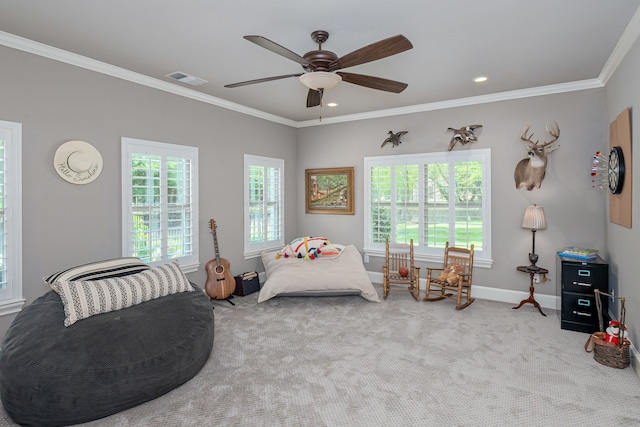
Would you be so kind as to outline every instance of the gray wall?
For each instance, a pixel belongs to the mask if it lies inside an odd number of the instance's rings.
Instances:
[[[590,170],[594,153],[607,147],[608,130],[603,89],[591,90],[493,103],[372,120],[300,129],[298,140],[297,177],[304,177],[304,168],[355,166],[355,216],[312,215],[299,211],[298,230],[324,236],[339,242],[353,243],[362,250],[364,236],[363,217],[363,157],[383,155],[446,151],[452,134],[444,131],[448,126],[456,128],[471,124],[483,124],[478,143],[456,146],[455,150],[490,147],[492,154],[492,246],[493,268],[474,268],[474,283],[484,286],[528,292],[529,278],[516,270],[516,266],[527,264],[532,242],[531,231],[520,228],[525,207],[535,203],[544,207],[547,220],[547,229],[536,232],[536,251],[540,256],[538,265],[549,269],[548,281],[536,286],[536,293],[556,295],[555,256],[557,251],[568,245],[605,249],[605,194],[592,188]],[[525,144],[519,137],[524,125],[531,124],[531,131],[535,132],[534,139],[547,140],[551,138],[546,132],[545,124],[555,119],[561,131],[558,150],[550,154],[546,176],[540,189],[529,191],[516,189],[512,174],[518,161],[526,157]],[[408,130],[399,147],[379,147],[389,131]],[[383,258],[371,257],[368,271],[382,271]],[[301,178],[298,188],[298,200],[304,200],[304,187]]]
[[[0,119],[23,123],[23,265],[24,295],[28,303],[48,290],[40,278],[62,268],[121,255],[120,137],[124,136],[199,147],[200,227],[200,271],[189,275],[190,279],[203,285],[206,278],[204,264],[214,256],[212,237],[208,224],[208,218],[216,218],[221,256],[228,259],[235,274],[260,268],[258,259],[244,260],[242,256],[243,232],[243,153],[285,158],[286,188],[295,188],[296,130],[290,127],[259,119],[4,47],[0,47],[1,78],[0,83]],[[92,144],[100,151],[104,161],[103,173],[89,185],[72,185],[61,179],[53,169],[53,156],[58,146],[69,140],[83,140]],[[286,206],[286,233],[289,240],[295,234],[297,202],[291,196]],[[4,333],[15,316],[0,317],[0,333]]]
[[[536,250],[540,256],[539,265],[549,268],[551,281],[536,286],[536,293],[555,295],[555,252],[568,244],[599,248],[611,263],[618,292],[630,298],[631,334],[640,329],[633,307],[638,307],[638,291],[632,282],[638,271],[632,267],[632,242],[639,240],[637,232],[608,223],[606,193],[592,189],[589,174],[593,153],[608,147],[608,124],[623,108],[631,105],[640,95],[633,87],[634,75],[640,67],[640,56],[637,45],[606,88],[522,99],[377,119],[296,129],[244,115],[0,46],[0,62],[2,66],[0,119],[23,123],[24,170],[23,175],[24,293],[28,303],[47,290],[40,277],[60,268],[121,255],[120,195],[120,136],[124,136],[197,146],[200,150],[200,270],[189,277],[202,284],[206,276],[203,264],[214,255],[207,219],[216,218],[221,252],[230,262],[234,273],[261,268],[257,259],[242,259],[242,154],[247,153],[285,158],[286,179],[286,241],[301,235],[325,235],[338,242],[351,243],[363,249],[363,156],[445,151],[451,135],[443,129],[478,123],[485,126],[476,147],[492,149],[492,220],[493,269],[478,269],[473,276],[476,284],[509,290],[526,291],[529,283],[514,267],[526,263],[531,243],[530,232],[519,227],[525,207],[534,203],[544,206],[549,228],[537,233]],[[355,166],[355,216],[304,214],[304,170],[308,168]],[[543,188],[530,192],[515,189],[512,175],[517,162],[526,155],[518,134],[528,122],[539,139],[546,139],[544,125],[556,119],[561,127],[560,148],[551,155]],[[106,166],[97,181],[85,186],[70,185],[56,175],[51,161],[58,145],[73,139],[87,140],[100,150]],[[399,148],[379,147],[388,130],[409,130]],[[381,271],[381,260],[373,257],[367,267],[371,271]],[[0,332],[4,333],[14,316],[0,317]]]
[[[627,322],[631,341],[637,344],[640,334],[640,267],[638,267],[638,242],[640,242],[640,217],[638,213],[638,206],[640,202],[640,153],[638,149],[638,135],[637,131],[640,127],[638,112],[634,107],[640,103],[640,86],[638,82],[638,74],[640,70],[640,44],[636,42],[606,86],[607,123],[611,122],[626,108],[631,107],[632,148],[633,154],[633,177],[629,176],[625,178],[625,186],[633,184],[632,201],[633,208],[631,229],[606,221],[607,257],[610,264],[610,279],[617,294],[626,298]]]

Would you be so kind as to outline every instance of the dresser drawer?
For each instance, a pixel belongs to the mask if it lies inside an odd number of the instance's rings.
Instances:
[[[571,292],[593,294],[595,288],[605,292],[608,292],[607,285],[608,273],[606,268],[601,265],[584,265],[576,263],[565,263],[562,268],[562,290],[566,292]]]
[[[595,295],[591,295],[579,293],[564,292],[562,296],[562,320],[564,321],[575,322],[597,326],[599,325],[598,313],[595,299]],[[601,297],[603,314],[603,322],[607,323],[607,299]]]

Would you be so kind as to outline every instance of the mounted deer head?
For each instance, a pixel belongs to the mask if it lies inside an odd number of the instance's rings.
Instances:
[[[542,180],[544,179],[547,163],[547,155],[557,149],[560,145],[551,145],[559,138],[560,132],[557,122],[552,125],[547,125],[545,130],[554,138],[540,145],[538,141],[532,141],[533,133],[528,137],[529,124],[525,126],[521,134],[520,138],[527,142],[528,158],[521,160],[517,165],[514,174],[515,183],[517,189],[525,189],[530,191],[534,188],[540,188]]]

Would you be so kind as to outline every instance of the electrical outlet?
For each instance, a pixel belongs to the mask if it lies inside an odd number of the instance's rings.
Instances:
[[[364,263],[369,263],[369,256],[370,255],[366,254],[364,256]]]
[[[541,275],[539,274],[534,274],[533,278],[533,282],[537,284],[541,283]]]

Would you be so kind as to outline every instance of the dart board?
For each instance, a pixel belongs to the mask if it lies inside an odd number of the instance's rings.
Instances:
[[[620,146],[613,146],[610,152],[608,163],[608,184],[610,191],[614,194],[620,194],[622,190],[624,182],[625,168],[624,158],[622,150]]]

